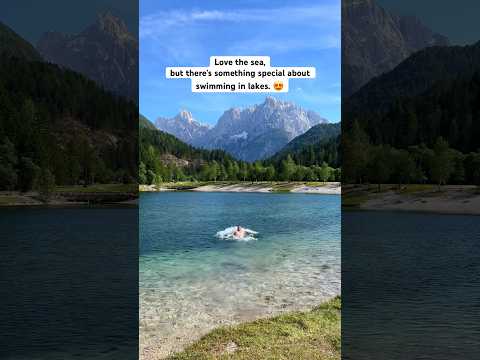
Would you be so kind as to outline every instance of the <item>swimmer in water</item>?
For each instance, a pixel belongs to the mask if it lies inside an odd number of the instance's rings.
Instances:
[[[234,231],[233,236],[237,237],[238,238],[243,238],[245,235],[245,228],[244,230],[241,226],[237,226],[237,229]]]

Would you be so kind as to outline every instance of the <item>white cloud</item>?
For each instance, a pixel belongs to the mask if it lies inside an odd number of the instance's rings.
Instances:
[[[279,39],[271,35],[268,37],[261,37],[254,39],[250,39],[238,42],[228,49],[228,53],[233,55],[249,53],[250,54],[273,54],[301,50],[320,50],[336,48],[340,48],[340,37],[333,34],[320,34],[315,37],[307,37],[283,38]]]
[[[340,11],[339,6],[327,5],[315,5],[317,6],[297,7],[265,8],[261,9],[214,10],[196,10],[182,11],[176,10],[159,12],[154,14],[141,17],[140,22],[140,38],[149,37],[162,36],[166,30],[173,28],[211,22],[239,23],[242,22],[260,22],[264,26],[269,26],[265,24],[273,24],[278,28],[290,24],[302,24],[312,26],[321,26],[327,23],[340,23]]]

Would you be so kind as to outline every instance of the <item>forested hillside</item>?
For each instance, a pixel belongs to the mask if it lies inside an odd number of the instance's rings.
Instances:
[[[440,48],[429,48],[415,54],[391,72],[373,80],[345,102],[344,113],[343,143],[345,178],[346,182],[391,182],[404,183],[409,182],[446,184],[480,184],[480,124],[477,120],[480,116],[480,42],[472,46]]]
[[[11,29],[5,25],[0,22],[0,56],[4,56],[9,57],[13,56],[27,60],[32,61],[41,61],[42,59],[40,55],[33,46],[18,35]]]
[[[90,184],[96,182],[133,182],[137,175],[137,125],[138,109],[136,105],[104,91],[92,81],[77,73],[60,68],[56,65],[22,59],[4,54],[0,58],[0,190],[9,190],[13,189],[28,190],[43,182],[59,184]]]
[[[313,127],[304,134],[299,136],[286,145],[282,150],[269,159],[270,162],[277,163],[285,160],[289,154],[297,164],[307,166],[318,165],[324,162],[336,168],[341,166],[339,155],[339,151],[341,127],[340,123],[331,124],[319,124]]]
[[[436,82],[433,86],[420,95],[408,97],[406,96],[397,98],[385,112],[371,111],[367,104],[367,110],[358,111],[351,115],[369,135],[371,141],[375,144],[389,144],[395,147],[404,148],[416,144],[424,143],[431,146],[440,136],[447,140],[451,147],[465,153],[478,150],[480,144],[479,140],[480,132],[480,122],[475,120],[480,117],[480,71],[470,76],[463,76],[456,79]]]
[[[139,127],[142,128],[147,128],[151,130],[156,130],[156,128],[154,124],[149,121],[146,117],[141,114],[139,114]]]
[[[351,123],[352,115],[368,111],[372,113],[378,112],[382,113],[387,112],[397,99],[410,98],[421,95],[430,90],[440,81],[453,81],[461,78],[466,79],[470,78],[480,71],[480,41],[473,45],[459,46],[429,47],[413,54],[392,70],[373,79],[350,97],[346,99],[344,106],[346,124]]]

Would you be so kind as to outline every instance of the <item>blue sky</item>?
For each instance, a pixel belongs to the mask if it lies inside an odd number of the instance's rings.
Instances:
[[[267,94],[191,93],[190,79],[165,79],[165,66],[208,66],[210,55],[248,55],[271,56],[271,66],[315,66],[317,74],[316,79],[291,79],[289,93],[272,95],[285,100],[292,101],[309,110],[313,110],[333,122],[340,121],[340,11],[340,0],[263,2],[247,0],[241,1],[174,1],[140,0],[140,112],[153,121],[159,116],[172,117],[183,109],[189,110],[197,120],[214,125],[224,111],[232,107],[243,107],[263,102]]]

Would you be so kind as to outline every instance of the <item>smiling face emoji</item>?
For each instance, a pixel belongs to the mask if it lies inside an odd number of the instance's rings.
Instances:
[[[283,82],[278,80],[274,82],[274,89],[277,91],[281,91],[283,88]]]

